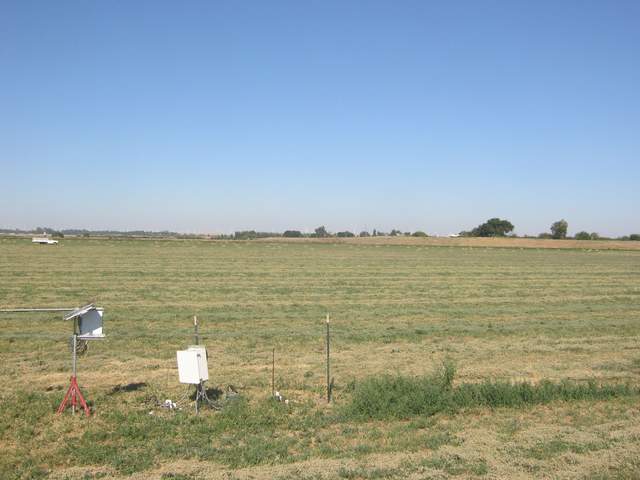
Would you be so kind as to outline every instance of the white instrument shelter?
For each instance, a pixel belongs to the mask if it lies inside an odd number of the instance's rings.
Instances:
[[[73,311],[64,317],[65,320],[73,320],[77,322],[77,331],[78,339],[83,340],[91,340],[102,339],[104,338],[103,329],[103,319],[104,309],[90,304]]]
[[[177,351],[177,359],[179,378],[179,383],[192,384],[198,384],[209,379],[208,372],[207,357],[205,347],[199,346],[188,347],[188,350]]]

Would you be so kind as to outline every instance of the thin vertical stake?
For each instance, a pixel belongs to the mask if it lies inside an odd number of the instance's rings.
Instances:
[[[199,338],[198,325],[197,316],[194,315],[193,319],[194,321],[194,331],[195,345],[199,345]]]
[[[331,399],[330,371],[330,318],[328,313],[326,319],[326,371],[327,393],[327,403],[330,403]]]
[[[273,348],[272,353],[272,397],[275,397],[275,348]]]

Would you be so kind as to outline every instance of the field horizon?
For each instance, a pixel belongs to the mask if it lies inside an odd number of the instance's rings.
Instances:
[[[640,250],[640,241],[608,239],[602,240],[548,239],[521,237],[421,237],[404,236],[338,237],[334,236],[323,238],[305,237],[301,238],[279,237],[268,237],[244,240],[207,238],[205,234],[191,238],[159,237],[100,235],[87,237],[75,236],[65,236],[62,240],[137,240],[160,241],[175,241],[238,242],[267,242],[298,243],[340,243],[362,245],[395,245],[418,246],[467,247],[494,248],[527,248],[552,249],[605,250]],[[30,239],[33,235],[19,234],[0,234],[0,239],[5,238]]]
[[[91,418],[54,414],[70,378],[69,327],[58,314],[2,314],[0,337],[0,398],[3,408],[0,424],[1,478],[278,479],[465,478],[636,478],[640,473],[640,395],[635,393],[640,381],[640,253],[633,242],[623,242],[626,249],[600,247],[613,242],[586,241],[587,248],[577,248],[569,241],[510,239],[469,243],[468,239],[394,238],[221,241],[196,240],[64,238],[58,246],[33,246],[27,238],[0,237],[0,308],[74,306],[91,301],[105,308],[105,341],[94,341],[79,362],[78,380],[93,409]],[[606,397],[563,394],[544,402],[502,406],[502,399],[464,399],[464,406],[454,409],[448,404],[426,413],[396,412],[397,400],[419,394],[419,380],[430,388],[432,375],[446,361],[455,365],[452,393],[484,385],[546,385],[607,386],[631,391]],[[193,343],[192,315],[200,318],[200,332],[209,354],[210,394],[222,404],[222,410],[206,410],[195,418],[189,390],[178,382],[174,351]],[[379,417],[362,417],[355,408],[365,385],[385,385],[371,400],[404,384],[406,394],[378,404]],[[325,402],[324,318],[331,315],[333,402]],[[276,349],[276,388],[291,402],[287,405],[271,401],[271,354]],[[179,411],[161,408],[166,398],[178,403]],[[225,395],[230,385],[240,400]]]

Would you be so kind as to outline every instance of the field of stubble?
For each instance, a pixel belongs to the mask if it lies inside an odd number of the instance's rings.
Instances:
[[[433,373],[445,359],[456,364],[455,383],[491,380],[528,381],[594,380],[609,384],[640,384],[640,250],[579,249],[501,248],[411,241],[407,244],[352,242],[347,243],[65,239],[56,247],[31,245],[29,239],[0,238],[0,307],[75,306],[92,301],[105,308],[105,341],[93,342],[79,363],[78,381],[95,410],[91,418],[53,415],[69,381],[70,361],[67,343],[70,328],[58,314],[5,314],[0,317],[0,478],[307,478],[640,478],[640,396],[634,395],[604,400],[561,401],[518,408],[473,408],[394,420],[362,420],[344,414],[355,388],[364,378],[385,374],[415,376]],[[192,343],[191,316],[199,315],[203,340],[208,347],[211,396],[219,395],[222,411],[207,410],[195,418],[186,387],[178,383],[174,352]],[[332,318],[332,375],[335,380],[334,403],[324,402],[324,315]],[[272,348],[276,350],[276,387],[291,401],[288,406],[270,401]],[[171,412],[157,406],[166,399],[177,401],[183,409]],[[232,384],[241,399],[226,400],[224,392]]]

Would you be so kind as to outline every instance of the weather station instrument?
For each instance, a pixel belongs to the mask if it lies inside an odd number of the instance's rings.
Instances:
[[[70,385],[56,413],[61,414],[70,403],[73,412],[74,414],[79,402],[84,410],[86,415],[90,416],[90,411],[77,382],[77,359],[78,353],[83,354],[86,350],[88,341],[95,340],[104,339],[103,328],[103,319],[104,309],[96,307],[92,303],[76,309],[64,316],[64,320],[69,321],[73,321],[73,333],[71,339],[72,363],[72,375],[70,379]]]
[[[63,316],[63,320],[72,322],[72,334],[70,340],[70,347],[72,358],[72,374],[70,378],[70,384],[64,397],[57,410],[57,414],[61,413],[70,405],[74,415],[79,406],[84,410],[86,416],[90,416],[90,410],[77,382],[77,357],[85,353],[87,349],[89,341],[104,339],[103,324],[104,309],[90,303],[82,307],[74,308],[21,308],[0,310],[0,313],[24,313],[47,312],[69,312]]]
[[[208,357],[206,347],[200,344],[200,338],[198,330],[198,321],[196,316],[194,316],[194,333],[195,345],[190,346],[185,350],[176,351],[179,378],[179,382],[185,384],[195,385],[196,389],[195,402],[195,413],[199,414],[199,405],[201,402],[212,406],[212,402],[208,398],[204,382],[209,379],[208,368]]]

